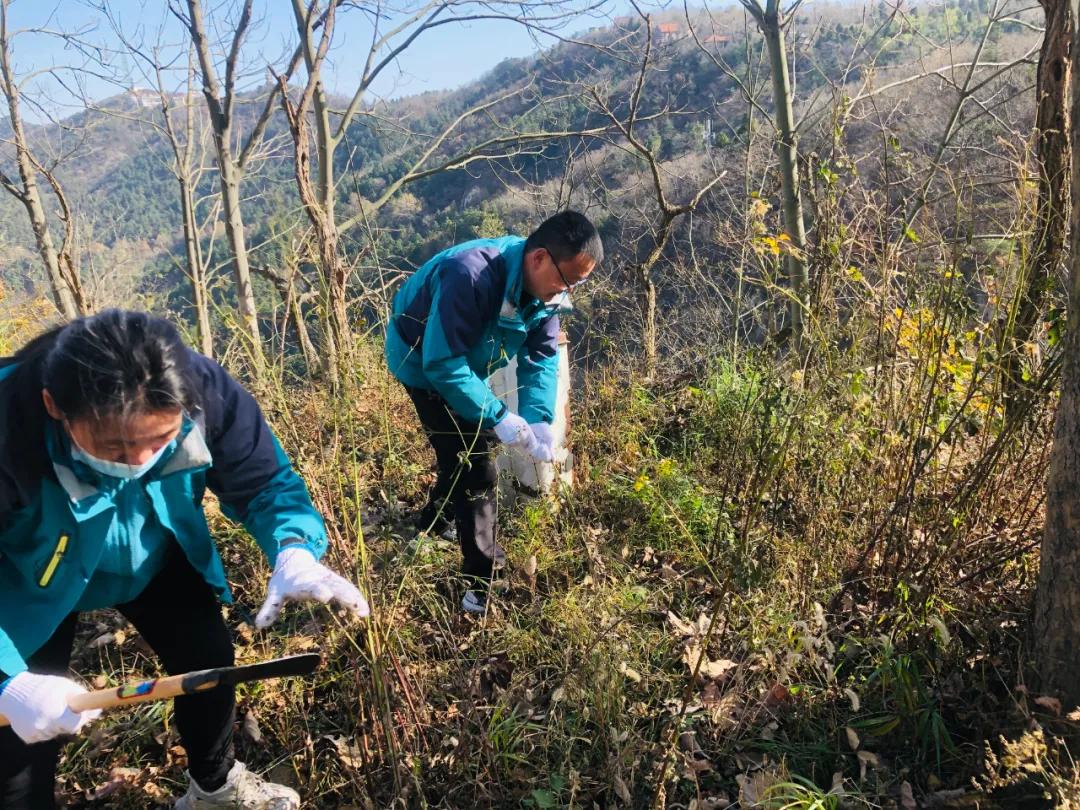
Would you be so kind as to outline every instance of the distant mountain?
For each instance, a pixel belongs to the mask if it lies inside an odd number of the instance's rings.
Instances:
[[[653,19],[651,33],[640,19],[626,17],[530,58],[507,59],[480,79],[454,91],[431,92],[365,108],[349,128],[337,169],[342,217],[358,210],[359,199],[372,199],[411,166],[417,155],[456,117],[478,105],[498,101],[483,113],[465,120],[428,163],[432,166],[468,147],[506,134],[512,128],[531,131],[578,131],[608,124],[583,89],[594,86],[616,114],[624,114],[641,66],[634,56],[650,39],[654,58],[641,99],[641,137],[655,147],[660,159],[684,166],[695,153],[723,165],[725,149],[736,162],[736,142],[748,123],[739,84],[750,60],[763,87],[762,104],[769,105],[760,40],[738,11],[730,10],[694,17],[696,40],[684,16],[672,13]],[[135,89],[103,101],[56,126],[34,128],[33,139],[47,151],[66,156],[57,172],[83,220],[80,228],[95,272],[104,273],[121,253],[135,289],[168,294],[183,280],[173,256],[181,254],[181,219],[170,149],[158,129],[162,117],[156,92]],[[475,235],[487,227],[519,226],[511,215],[485,219],[485,211],[512,185],[555,183],[564,169],[569,154],[608,149],[601,138],[539,142],[515,156],[433,176],[408,186],[401,202],[384,210],[379,223],[385,228],[381,253],[392,262],[419,262],[448,239]],[[964,0],[948,9],[917,7],[907,21],[890,17],[891,7],[881,6],[867,22],[855,8],[825,5],[802,17],[789,35],[798,52],[793,71],[801,100],[845,78],[850,63],[875,52],[879,71],[913,61],[930,37],[975,38],[985,15],[985,0]],[[294,186],[291,142],[280,109],[267,128],[265,156],[257,162],[244,186],[250,243],[263,261],[273,262],[281,249],[275,236],[302,222]],[[14,198],[0,197],[0,277],[15,287],[42,278],[24,213]],[[632,164],[615,155],[600,165],[606,187],[619,188]],[[214,197],[214,172],[208,171],[200,187],[208,211]],[[238,113],[249,120],[259,105],[259,93],[246,97]],[[360,236],[346,234],[346,246],[361,247]],[[212,163],[212,150],[207,142],[206,161]]]

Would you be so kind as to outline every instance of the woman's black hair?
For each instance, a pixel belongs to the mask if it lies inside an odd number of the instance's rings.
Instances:
[[[46,474],[50,464],[42,442],[48,418],[42,400],[42,388],[47,389],[61,412],[70,420],[106,418],[180,408],[192,411],[200,404],[190,369],[189,354],[174,326],[166,320],[141,312],[112,309],[72,321],[37,336],[11,357],[0,360],[0,368],[17,364],[0,386],[0,416],[5,426],[0,444],[2,458],[17,461],[32,478]]]
[[[110,309],[92,316],[74,320],[56,332],[42,362],[41,381],[67,419],[74,421],[88,417],[96,419],[180,408],[193,409],[197,404],[190,376],[188,352],[174,326],[166,320],[145,313]]]

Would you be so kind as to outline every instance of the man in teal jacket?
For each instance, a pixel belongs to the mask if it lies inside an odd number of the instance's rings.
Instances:
[[[311,599],[340,604],[363,616],[369,608],[355,586],[317,562],[327,546],[323,521],[251,396],[216,363],[187,349],[169,322],[140,313],[109,310],[46,333],[0,364],[0,647],[0,712],[11,724],[0,730],[0,808],[54,808],[54,775],[62,735],[77,733],[95,714],[67,709],[67,695],[85,690],[66,676],[79,612],[114,606],[127,617],[171,673],[233,664],[233,646],[218,601],[231,601],[220,556],[209,532],[201,503],[206,487],[218,496],[225,514],[245,524],[273,566],[267,598],[255,621],[258,627],[270,625],[286,601]],[[188,757],[190,788],[175,806],[183,809],[220,807],[283,810],[300,806],[296,791],[264,781],[235,760],[233,744],[234,690],[225,687],[175,699],[175,720]]]
[[[396,294],[386,340],[388,368],[407,389],[437,457],[438,478],[419,520],[420,528],[445,534],[455,530],[464,556],[463,572],[469,585],[462,604],[464,609],[478,614],[486,609],[487,587],[501,552],[496,540],[495,497],[496,470],[490,452],[498,441],[522,448],[540,462],[553,460],[551,424],[554,418],[558,361],[559,309],[572,289],[584,282],[603,257],[602,244],[594,226],[580,213],[566,210],[547,219],[526,239],[512,236],[466,242],[439,253],[423,265]],[[516,356],[519,413],[512,413],[492,392],[486,379]]]

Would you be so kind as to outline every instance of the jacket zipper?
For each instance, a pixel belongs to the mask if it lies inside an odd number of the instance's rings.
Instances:
[[[46,587],[53,577],[58,566],[66,551],[69,539],[68,534],[62,534],[59,539],[49,562],[44,572],[39,580],[39,587]]]

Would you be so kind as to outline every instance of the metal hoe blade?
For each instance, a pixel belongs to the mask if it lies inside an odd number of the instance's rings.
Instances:
[[[319,654],[301,654],[248,665],[218,668],[190,673],[183,681],[183,689],[185,693],[199,692],[222,685],[233,685],[250,681],[311,674],[317,668],[321,660]]]

